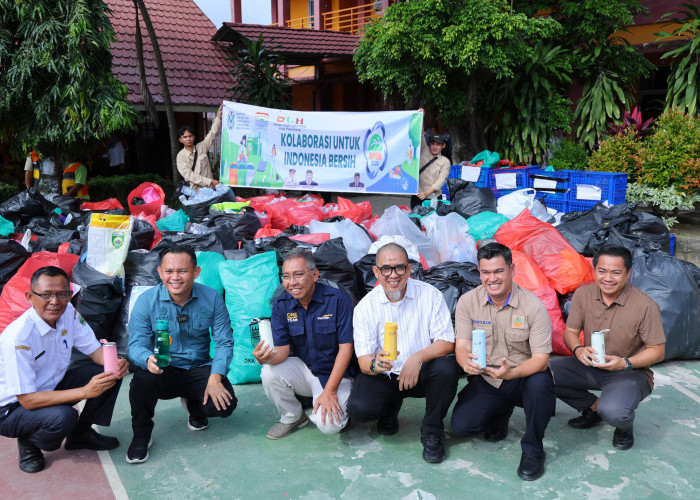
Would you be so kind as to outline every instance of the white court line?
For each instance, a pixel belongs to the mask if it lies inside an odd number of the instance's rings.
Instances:
[[[669,384],[680,392],[684,394],[698,403],[700,403],[700,396],[699,396],[685,388],[674,382],[672,382]]]
[[[108,451],[97,451],[99,457],[104,471],[116,500],[128,500],[128,496],[114,464]]]

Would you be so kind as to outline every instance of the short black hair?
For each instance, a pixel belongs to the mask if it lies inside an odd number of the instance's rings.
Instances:
[[[306,174],[313,174],[313,171],[312,170],[308,170],[307,169]]]
[[[498,257],[503,257],[508,266],[512,265],[512,253],[509,247],[499,243],[489,243],[478,249],[477,256],[477,262],[483,259],[488,260]]]
[[[62,276],[65,278],[67,283],[70,289],[70,280],[68,274],[62,269],[58,267],[54,266],[47,266],[37,269],[32,275],[30,281],[30,288],[33,290],[39,278],[44,275],[49,277]]]
[[[632,268],[633,258],[631,251],[625,247],[617,245],[605,245],[598,250],[595,254],[592,261],[593,267],[595,269],[599,260],[600,256],[604,255],[614,257],[620,257],[623,259],[625,268],[628,271]]]
[[[402,246],[396,243],[391,242],[384,245],[380,248],[378,250],[375,257],[375,264],[378,268],[379,264],[380,255],[387,251],[397,251],[403,254],[405,258],[407,264],[409,264],[409,258],[406,249]]]
[[[159,265],[161,265],[163,260],[166,255],[170,253],[177,254],[185,254],[189,255],[190,260],[194,267],[198,266],[197,265],[197,260],[195,252],[191,246],[187,245],[176,245],[167,247],[160,251],[159,260]]]
[[[358,172],[357,171],[354,175],[354,177],[360,177],[360,173]]]
[[[194,135],[196,135],[195,131],[194,130],[191,126],[187,125],[182,127],[178,130],[178,138],[182,136],[185,132],[189,132]]]

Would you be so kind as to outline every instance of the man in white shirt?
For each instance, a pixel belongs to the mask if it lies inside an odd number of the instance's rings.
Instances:
[[[108,450],[119,446],[118,439],[98,434],[91,425],[109,426],[122,378],[127,374],[128,362],[120,358],[118,365],[118,373],[104,372],[103,350],[94,333],[69,302],[71,294],[67,274],[60,268],[49,266],[38,269],[33,275],[26,297],[33,306],[8,326],[0,337],[0,435],[17,439],[19,450],[19,468],[25,472],[34,473],[44,469],[44,458],[41,450],[57,450],[66,437],[65,448],[69,450],[85,449]],[[72,346],[87,355],[93,362],[68,370]],[[82,400],[87,400],[80,416],[73,405]]]
[[[438,463],[444,461],[445,453],[441,439],[444,428],[443,420],[456,393],[458,375],[454,352],[454,333],[449,310],[441,293],[431,285],[409,278],[411,269],[406,250],[398,244],[390,243],[380,248],[376,255],[376,264],[373,270],[380,284],[361,300],[355,309],[353,319],[355,350],[362,373],[356,376],[348,404],[348,413],[355,422],[378,420],[377,431],[383,435],[392,435],[398,432],[398,414],[405,397],[426,397],[426,409],[421,428],[421,440],[424,460],[430,463]],[[384,325],[388,322],[397,323],[397,359],[391,360],[383,347]]]

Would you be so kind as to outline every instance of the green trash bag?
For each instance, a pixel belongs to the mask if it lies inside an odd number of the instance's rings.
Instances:
[[[214,289],[223,297],[224,289],[217,265],[225,260],[223,256],[217,252],[201,251],[196,252],[198,266],[201,268],[199,276],[195,280],[195,282],[208,286]]]
[[[228,210],[238,213],[246,207],[250,206],[250,201],[246,201],[244,202],[226,202],[216,203],[210,206],[210,210],[225,212]]]
[[[500,156],[498,152],[492,152],[488,150],[483,150],[470,160],[470,164],[474,165],[483,160],[482,167],[493,168],[497,165],[500,160]]]
[[[6,237],[15,232],[15,228],[14,224],[10,221],[0,216],[0,236]]]
[[[233,385],[260,381],[261,366],[256,361],[252,353],[254,346],[251,339],[249,326],[252,318],[271,317],[271,299],[280,282],[276,251],[273,251],[255,255],[244,260],[228,260],[219,263],[218,268],[225,291],[225,301],[230,317],[234,340],[233,359],[227,376]]]
[[[174,231],[179,232],[184,231],[186,225],[190,220],[188,216],[180,209],[173,213],[157,221],[156,224],[157,228],[161,231]]]
[[[491,238],[496,232],[501,225],[508,221],[508,218],[504,215],[488,211],[484,211],[467,219],[467,223],[469,228],[467,232],[476,240]]]

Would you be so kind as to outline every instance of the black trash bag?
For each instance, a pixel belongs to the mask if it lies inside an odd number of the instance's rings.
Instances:
[[[280,234],[287,236],[293,236],[301,234],[311,234],[308,226],[291,225]]]
[[[697,282],[682,262],[666,253],[659,251],[647,251],[637,247],[634,252],[634,260],[630,279],[630,283],[652,298],[659,305],[666,337],[665,360],[677,358],[684,359],[700,359],[700,330],[697,326],[700,321],[700,293]]]
[[[153,242],[155,235],[155,230],[151,224],[142,219],[134,218],[133,221],[129,250],[142,249],[149,250]]]
[[[126,287],[156,285],[161,282],[157,269],[159,265],[159,253],[155,251],[150,252],[142,249],[129,251],[124,263],[125,281]]]
[[[51,213],[48,218],[51,225],[60,229],[67,229],[80,230],[81,226],[86,226],[89,222],[89,214],[85,212],[70,212],[60,216],[55,213]]]
[[[136,206],[144,205],[147,203],[140,197],[134,196],[131,200],[131,205]]]
[[[78,239],[70,240],[69,245],[66,251],[68,253],[77,255],[81,255],[85,246],[85,241]]]
[[[0,204],[0,215],[6,219],[12,221],[16,226],[28,224],[34,217],[43,217],[48,216],[57,206],[42,196],[36,188],[33,187],[19,193]]]
[[[0,293],[8,281],[15,275],[18,270],[32,254],[16,241],[4,238],[0,238]]]
[[[262,226],[259,219],[253,210],[247,210],[237,214],[231,214],[214,211],[206,225],[211,228],[218,228],[226,225],[227,230],[236,240],[253,239],[256,233]]]
[[[359,300],[359,291],[356,280],[355,270],[352,263],[348,260],[346,251],[341,238],[334,238],[326,241],[317,247],[313,255],[316,262],[320,277],[338,284],[340,288],[347,290],[355,297]]]
[[[301,245],[302,242],[291,240],[287,235],[280,235],[272,237],[260,238],[255,241],[255,246],[259,252],[274,251],[281,253],[283,253],[296,247]]]
[[[571,304],[574,292],[571,292],[564,295],[557,294],[560,308],[561,309],[564,322],[566,322],[570,313],[571,308]]]
[[[354,263],[359,293],[358,301],[372,290],[378,281],[374,274],[373,270],[376,260],[376,254],[368,254],[363,257]],[[421,280],[424,273],[421,263],[409,259],[411,266],[411,276],[415,279]]]
[[[241,242],[241,248],[237,250],[224,250],[224,258],[227,260],[244,260],[250,257],[259,253],[253,241],[247,240]]]
[[[61,209],[62,214],[66,215],[72,212],[80,212],[80,206],[84,201],[83,199],[67,196],[57,196],[53,198],[52,202]]]
[[[201,234],[196,234],[180,232],[163,232],[161,241],[151,251],[159,252],[166,247],[178,245],[189,245],[196,251],[210,251],[223,254],[225,250],[234,250],[238,248],[238,241],[229,234],[225,228],[217,228],[209,232]]]
[[[233,190],[227,189],[221,194],[209,200],[197,203],[189,204],[183,204],[182,209],[187,216],[189,217],[191,222],[199,223],[209,216],[209,210],[212,204],[227,202],[235,202],[236,198]]]
[[[321,222],[329,223],[334,222],[339,222],[345,219],[345,217],[344,216],[336,215],[322,220]]]
[[[451,314],[453,325],[455,320],[455,312],[458,300],[465,293],[475,288],[481,284],[480,275],[477,266],[472,263],[445,262],[431,268],[423,273],[422,280],[434,286],[440,290],[444,297]]]
[[[462,179],[447,179],[447,183],[450,195],[452,211],[456,212],[466,219],[485,211],[497,212],[497,205],[495,196],[490,188],[479,188],[475,185]]]
[[[679,261],[686,269],[691,275],[696,282],[696,283],[700,289],[700,268],[694,264],[688,261],[678,259]]]
[[[24,233],[28,228],[34,234],[41,237],[39,240],[39,251],[47,251],[56,252],[59,246],[66,242],[79,237],[79,232],[73,229],[61,229],[55,226],[49,221],[49,217],[36,217],[29,222],[26,226],[22,227],[20,232]]]
[[[344,291],[348,296],[348,298],[352,301],[353,305],[357,304],[356,298],[349,291],[338,284],[338,283],[330,281],[326,279],[319,277],[316,283],[321,283],[336,289]],[[286,291],[286,290],[283,284],[280,284],[276,289],[270,301],[270,305],[272,306],[275,300]]]
[[[77,295],[76,309],[87,322],[93,330],[98,340],[104,338],[109,341],[115,341],[112,337],[112,329],[117,319],[123,298],[123,292],[122,279],[118,276],[109,276],[101,273],[90,266],[85,262],[78,262],[73,270],[72,281],[82,286]]]

